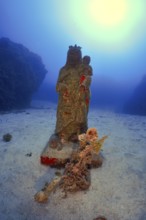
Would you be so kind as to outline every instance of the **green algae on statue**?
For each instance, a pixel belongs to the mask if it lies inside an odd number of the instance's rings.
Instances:
[[[60,140],[69,141],[73,141],[77,139],[78,134],[86,132],[87,128],[87,119],[89,100],[90,99],[89,90],[91,79],[92,72],[92,68],[90,68],[90,72],[87,77],[87,71],[85,70],[89,70],[89,66],[82,61],[81,48],[75,45],[76,46],[70,46],[67,55],[67,61],[64,67],[61,68],[58,79],[56,89],[59,95],[59,99],[57,113],[57,119],[55,133],[59,138]]]

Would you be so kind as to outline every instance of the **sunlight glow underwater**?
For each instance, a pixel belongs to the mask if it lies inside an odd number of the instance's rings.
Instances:
[[[98,46],[99,47],[109,49],[118,47],[123,49],[123,47],[129,47],[131,43],[135,44],[137,40],[138,42],[138,37],[140,34],[138,29],[139,25],[143,18],[145,13],[144,11],[145,5],[144,0],[82,0],[78,1],[78,0],[69,1],[69,6],[70,18],[74,23],[76,25],[79,32],[81,32],[77,34],[83,39],[85,38],[91,42],[94,47]],[[74,34],[76,33],[71,33]]]

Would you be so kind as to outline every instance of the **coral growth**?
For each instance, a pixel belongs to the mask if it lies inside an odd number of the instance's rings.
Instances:
[[[64,176],[62,178],[61,189],[62,187],[65,192],[69,191],[70,192],[74,192],[80,190],[85,190],[89,188],[90,184],[90,177],[89,166],[92,165],[92,158],[94,154],[98,155],[105,139],[108,137],[106,136],[105,136],[99,140],[98,139],[98,134],[96,128],[91,128],[87,130],[86,134],[83,134],[79,135],[79,137],[80,149],[75,152],[74,151],[72,156],[71,157],[71,162],[66,165],[65,170]]]
[[[98,155],[103,144],[105,140],[105,138],[106,140],[108,136],[104,136],[100,139],[98,141],[98,134],[96,128],[89,128],[86,133],[87,134],[82,134],[78,136],[80,144],[80,149],[83,149],[87,147],[88,145],[91,146],[92,150],[92,153],[96,153]]]
[[[58,177],[54,179],[49,183],[46,183],[44,187],[41,191],[34,195],[36,196],[34,198],[37,202],[44,203],[48,201],[48,198],[52,191],[55,190],[55,189],[60,181],[61,177]]]

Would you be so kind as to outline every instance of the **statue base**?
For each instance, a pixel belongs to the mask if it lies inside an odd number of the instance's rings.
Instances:
[[[65,167],[65,166],[68,161],[69,163],[73,152],[78,150],[79,148],[79,142],[67,142],[61,143],[59,139],[56,135],[53,134],[50,138],[40,157],[40,160],[41,164],[46,165],[52,167],[59,167],[57,168]],[[96,168],[101,167],[104,159],[101,153],[97,154],[96,153],[92,153],[91,169],[92,168]]]
[[[70,161],[71,155],[73,151],[74,150],[79,148],[79,143],[69,142],[61,143],[56,135],[52,135],[49,140],[40,157],[40,160],[41,164],[46,165],[53,167],[64,167],[66,163]]]

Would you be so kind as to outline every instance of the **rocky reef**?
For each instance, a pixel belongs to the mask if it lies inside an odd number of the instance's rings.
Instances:
[[[146,115],[146,75],[144,75],[141,81],[137,87],[135,89],[132,95],[129,100],[128,100],[124,106],[123,111],[124,113],[138,115]]]
[[[47,72],[43,63],[42,62],[41,57],[31,51],[22,45],[17,43],[13,42],[7,38],[1,38],[0,41],[0,111],[4,111],[16,109],[21,109],[29,106],[33,95],[37,90],[43,81]]]

